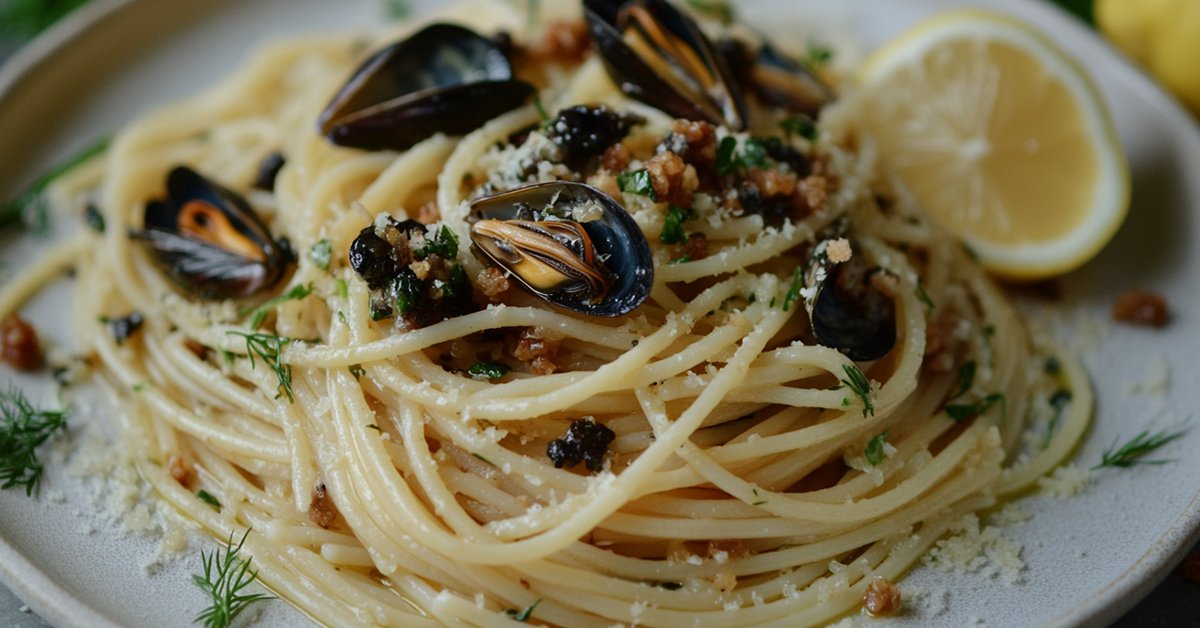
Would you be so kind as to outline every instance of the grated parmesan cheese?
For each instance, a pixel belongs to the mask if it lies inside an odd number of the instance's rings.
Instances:
[[[923,563],[942,572],[980,573],[986,577],[1003,576],[1010,585],[1020,582],[1020,572],[1026,567],[1020,557],[1022,545],[1002,535],[1001,530],[994,526],[981,527],[978,517],[972,513],[965,516],[950,526],[950,532],[956,535],[939,541],[922,559]]]
[[[1054,497],[1061,499],[1073,496],[1082,493],[1091,482],[1093,475],[1091,471],[1085,468],[1078,468],[1071,464],[1057,467],[1050,475],[1039,478],[1038,483],[1044,492]]]

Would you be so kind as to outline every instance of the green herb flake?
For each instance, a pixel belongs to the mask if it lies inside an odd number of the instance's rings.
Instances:
[[[240,613],[251,603],[272,598],[264,594],[242,594],[243,590],[257,579],[257,572],[249,570],[252,559],[243,561],[237,556],[243,547],[250,531],[248,529],[237,546],[232,545],[233,533],[231,532],[226,545],[226,551],[223,556],[219,549],[211,554],[201,553],[204,575],[193,575],[193,582],[212,598],[212,604],[197,616],[193,623],[202,623],[207,628],[227,628]]]
[[[320,239],[310,250],[310,260],[320,269],[324,271],[329,271],[332,253],[332,243],[327,239]]]
[[[739,158],[740,164],[744,169],[757,168],[766,165],[767,154],[764,146],[759,140],[750,139],[745,142]]]
[[[715,167],[717,174],[722,175],[731,174],[737,165],[736,151],[737,147],[737,141],[735,137],[731,136],[727,136],[722,140],[718,146]]]
[[[201,501],[208,505],[218,512],[222,512],[222,505],[216,497],[204,490],[201,490],[196,493],[196,497]]]
[[[1148,430],[1142,432],[1125,444],[1118,447],[1119,439],[1102,454],[1102,461],[1090,470],[1095,470],[1103,468],[1126,468],[1138,465],[1161,465],[1174,461],[1169,459],[1144,460],[1143,458],[1184,435],[1187,430],[1164,430],[1152,435]]]
[[[689,237],[683,228],[682,224],[687,221],[696,219],[696,213],[692,210],[685,210],[675,205],[670,205],[669,209],[667,213],[662,231],[659,237],[660,242],[670,245],[685,244]]]
[[[335,296],[344,299],[348,299],[348,284],[344,279],[338,278],[336,281]]]
[[[382,431],[380,427],[376,424],[368,424],[366,427],[370,429],[373,429],[377,431],[382,433]]]
[[[934,312],[936,305],[929,295],[922,283],[919,280],[914,291],[915,295],[925,304],[929,312]]]
[[[1005,421],[1007,417],[1007,411],[1006,396],[1001,393],[992,393],[983,398],[981,401],[974,403],[948,405],[945,409],[949,417],[956,422],[960,422],[985,413],[998,403],[1001,405],[1002,417],[1002,421]]]
[[[618,185],[622,192],[649,197],[653,201],[657,202],[658,200],[649,171],[645,169],[620,174],[617,178]]]
[[[547,111],[544,107],[542,102],[540,96],[539,97],[535,97],[535,101],[534,101],[536,109],[541,119],[544,123],[551,121],[551,117]]]
[[[794,134],[813,142],[818,136],[818,129],[815,123],[810,117],[803,115],[799,115],[784,120],[779,123],[780,126],[788,136]]]
[[[817,42],[810,41],[807,47],[807,63],[811,66],[818,66],[827,64],[831,62],[834,56],[832,49],[827,45]]]
[[[407,272],[400,275],[395,281],[395,302],[394,306],[396,311],[403,314],[414,312],[420,307],[423,299],[422,283],[412,274]]]
[[[365,375],[365,371],[362,366],[358,364],[355,364],[348,367],[349,372],[354,376],[356,380],[360,380]]]
[[[511,617],[516,621],[521,622],[526,622],[530,617],[535,609],[543,600],[539,599],[531,605],[523,610],[519,611],[515,609],[509,609],[505,611],[505,614]]]
[[[508,365],[498,362],[491,362],[481,361],[470,367],[467,372],[474,378],[480,378],[490,380],[498,379],[509,373],[511,369]]]
[[[301,300],[309,296],[313,289],[311,284],[295,286],[288,292],[272,299],[255,308],[250,308],[239,311],[239,316],[251,315],[251,319],[249,325],[252,330],[257,330],[263,325],[271,312],[282,303],[293,300]]]
[[[968,361],[960,366],[958,372],[958,385],[955,393],[950,399],[955,399],[961,397],[973,388],[977,370],[977,363],[974,361]]]
[[[392,20],[400,20],[410,17],[412,10],[409,0],[385,0],[384,5],[384,9],[386,17]]]
[[[882,462],[886,456],[884,449],[890,430],[885,430],[884,432],[871,440],[868,444],[864,452],[865,457],[868,463],[872,466],[876,466]]]
[[[863,404],[862,416],[874,416],[874,408],[870,396],[870,384],[862,371],[857,365],[849,364],[843,364],[843,369],[846,374],[848,379],[842,379],[841,383],[849,388],[855,395],[859,397]]]
[[[85,148],[79,153],[43,174],[15,198],[6,203],[0,204],[0,229],[19,223],[25,224],[35,236],[41,237],[47,235],[49,228],[49,213],[48,204],[44,193],[51,183],[63,175],[107,151],[111,142],[111,138],[103,138]],[[32,6],[43,3],[30,0],[5,3],[5,7],[8,12],[17,12],[20,5],[27,5],[26,12]],[[0,24],[5,24],[4,20],[0,19]]]
[[[798,265],[794,271],[791,285],[785,295],[782,308],[785,312],[789,310],[791,304],[799,298],[802,284],[802,268]]]
[[[43,467],[36,457],[36,449],[57,433],[66,429],[66,411],[48,411],[35,408],[20,389],[11,388],[7,393],[0,393],[0,483],[0,489],[7,489],[16,486],[23,486],[28,497],[37,489],[43,472]]]
[[[281,395],[285,394],[291,403],[295,402],[294,394],[292,387],[291,366],[282,363],[281,356],[283,348],[291,339],[285,338],[272,334],[259,333],[251,334],[228,330],[227,335],[236,335],[244,338],[246,345],[246,355],[250,360],[252,369],[256,368],[256,357],[261,359],[276,375],[279,381],[278,390],[282,391]]]
[[[93,203],[88,203],[86,207],[84,216],[85,222],[92,230],[98,233],[104,233],[106,229],[106,224],[104,216],[98,207]]]
[[[1044,365],[1043,369],[1046,374],[1053,375],[1059,374],[1061,370],[1061,363],[1057,358],[1052,356],[1046,359]]]
[[[490,465],[494,466],[496,465],[481,454],[472,451],[471,455],[476,458]]]
[[[667,263],[672,265],[677,264],[687,263],[692,261],[691,256],[687,254],[679,258],[673,259]]]
[[[140,382],[134,385],[131,389],[135,392],[140,392],[148,388],[153,386],[153,382],[149,381],[143,381],[145,382]]]
[[[722,0],[686,0],[687,5],[699,13],[710,17],[717,20],[726,25],[733,23],[736,19],[736,13],[733,6],[729,2]]]
[[[754,502],[750,505],[755,506],[759,506],[767,504],[769,502],[764,500],[765,501],[760,501]]]
[[[1071,401],[1073,397],[1071,391],[1064,389],[1060,389],[1049,398],[1048,402],[1055,412],[1048,422],[1045,436],[1041,444],[1041,449],[1044,450],[1048,448],[1063,413],[1066,407]]]
[[[420,260],[431,254],[436,254],[445,259],[452,260],[458,256],[458,238],[446,224],[431,237],[426,237],[425,243],[422,247],[413,250],[414,257]]]

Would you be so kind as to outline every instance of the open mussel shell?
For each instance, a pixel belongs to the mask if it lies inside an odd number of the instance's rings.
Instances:
[[[827,85],[809,68],[792,60],[780,53],[769,44],[763,44],[754,63],[749,66],[743,82],[754,89],[761,101],[786,109],[791,112],[803,114],[816,118],[823,107],[836,98],[835,92]]]
[[[735,130],[744,130],[748,124],[748,112],[742,95],[724,58],[691,19],[663,0],[584,0],[585,12],[594,41],[608,73],[622,90],[632,97],[678,117],[724,125]]]
[[[381,50],[364,63],[335,97],[318,120],[319,131],[335,144],[370,150],[404,150],[437,133],[460,135],[469,133],[500,114],[520,106],[534,91],[533,86],[514,78],[511,64],[503,52],[487,39],[464,27],[440,22],[425,28],[407,39]]]
[[[868,361],[880,358],[892,350],[897,340],[894,301],[870,286],[869,280],[861,279],[862,274],[851,271],[849,263],[831,266],[830,275],[820,286],[809,313],[814,335],[821,344],[838,350],[854,361]]]
[[[504,269],[526,290],[558,306],[589,315],[612,317],[628,313],[644,302],[653,286],[654,271],[650,248],[637,223],[614,199],[589,185],[567,182],[550,182],[526,187],[473,201],[469,215],[474,254],[483,262]]]
[[[243,298],[256,294],[280,281],[290,257],[271,236],[269,231],[245,200],[186,167],[177,167],[167,176],[167,199],[148,203],[145,210],[144,229],[130,233],[133,237],[142,241],[155,264],[179,285],[205,299]]]

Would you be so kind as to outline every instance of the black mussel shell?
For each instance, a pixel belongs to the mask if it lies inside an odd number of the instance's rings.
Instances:
[[[370,150],[404,150],[439,132],[454,135],[469,133],[491,119],[522,104],[535,91],[532,86],[514,78],[511,64],[503,52],[492,42],[462,26],[440,23],[429,26],[407,39],[383,49],[365,62],[335,97],[318,120],[319,131],[335,144]]]
[[[814,335],[822,345],[837,349],[854,361],[870,361],[884,356],[893,348],[897,339],[894,301],[872,284],[871,276],[882,269],[867,270],[861,254],[856,254],[844,263],[836,264],[830,262],[825,252],[825,240],[813,248],[805,275],[806,288],[816,288],[816,294],[805,300]]]
[[[206,300],[248,297],[272,286],[280,280],[290,260],[251,207],[244,199],[212,182],[187,167],[177,167],[167,177],[168,198],[149,202],[145,208],[144,230],[131,232],[131,236],[142,241],[154,262],[179,285]]]
[[[748,113],[743,97],[724,58],[691,19],[663,0],[584,0],[585,13],[595,43],[610,77],[630,96],[678,117],[724,125],[735,130],[744,130],[748,124]]]
[[[718,49],[727,61],[739,83],[747,90],[753,90],[764,103],[782,108],[792,113],[806,115],[815,119],[823,107],[837,97],[835,91],[826,84],[806,65],[793,61],[777,50],[768,42],[764,42],[758,51],[753,51],[743,42],[732,39],[724,39],[718,45]]]
[[[794,113],[805,114],[815,119],[824,106],[835,99],[836,93],[827,85],[809,68],[788,58],[776,50],[768,43],[764,43],[758,54],[756,61],[748,69],[748,75],[743,79],[744,83],[753,88],[761,100]]]
[[[610,317],[626,314],[645,302],[653,284],[654,269],[649,245],[636,222],[614,199],[589,185],[567,182],[550,182],[526,187],[473,201],[468,219],[471,224],[472,250],[481,261],[507,271],[526,290],[559,306],[585,314]]]

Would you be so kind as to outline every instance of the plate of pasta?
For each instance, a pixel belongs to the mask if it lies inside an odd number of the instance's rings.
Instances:
[[[966,3],[756,0],[735,4],[646,0],[424,3],[255,0],[188,6],[162,0],[97,0],[0,70],[0,189],[29,189],[20,217],[34,233],[6,240],[1,306],[6,363],[34,328],[44,347],[42,371],[13,372],[3,405],[10,454],[0,501],[0,576],[54,626],[226,625],[659,627],[718,626],[1104,626],[1159,583],[1200,533],[1200,465],[1186,413],[1200,398],[1170,376],[1197,368],[1196,234],[1200,184],[1184,175],[1200,158],[1200,130],[1172,100],[1082,25],[1035,0],[977,2],[1026,21],[1079,62],[1107,109],[1132,177],[1132,202],[1123,228],[1095,258],[1056,280],[1055,294],[995,279],[995,267],[931,218],[865,120],[875,114],[854,73],[870,52],[920,20]],[[1112,302],[1132,288],[1168,295],[1173,314],[1157,328],[1113,323]]]

